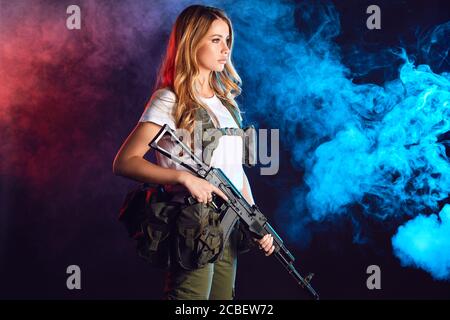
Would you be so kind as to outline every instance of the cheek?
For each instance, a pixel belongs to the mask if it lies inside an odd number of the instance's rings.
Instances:
[[[199,62],[204,63],[209,63],[215,59],[215,54],[214,49],[207,45],[205,45],[200,48],[199,49],[197,53],[197,58]]]
[[[201,62],[204,60],[205,52],[204,47],[201,47],[197,52],[197,59],[200,63]]]

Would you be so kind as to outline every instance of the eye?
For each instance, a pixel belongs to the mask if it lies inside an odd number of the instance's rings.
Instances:
[[[220,41],[220,39],[216,38],[217,39],[213,39],[212,42],[215,43],[219,43]]]

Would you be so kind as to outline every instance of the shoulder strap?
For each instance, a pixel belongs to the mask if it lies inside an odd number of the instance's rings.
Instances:
[[[238,114],[238,112],[235,107],[231,105],[225,100],[223,100],[219,98],[219,99],[222,103],[228,110],[234,119],[238,127],[238,128],[242,128],[242,123]]]
[[[202,134],[198,138],[202,142],[203,160],[209,165],[212,155],[214,151],[218,144],[218,140],[211,136],[212,132],[211,129],[215,129],[219,131],[223,135],[237,135],[229,130],[221,130],[220,128],[216,128],[208,111],[202,107],[199,107],[196,111],[195,116],[195,120],[201,123],[202,132],[195,132],[195,134]],[[221,100],[223,104],[227,109],[230,113],[238,126],[239,129],[235,128],[228,128],[238,130],[242,128],[242,124],[239,116],[236,109],[225,101]]]

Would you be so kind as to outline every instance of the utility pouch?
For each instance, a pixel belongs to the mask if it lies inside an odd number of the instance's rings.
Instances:
[[[203,267],[208,263],[214,263],[219,257],[224,247],[223,238],[223,232],[220,226],[220,216],[208,205],[201,203],[197,203],[190,205],[186,205],[182,207],[177,218],[176,225],[175,249],[174,258],[182,269],[191,270]]]
[[[154,186],[147,184],[142,184],[128,193],[120,210],[119,220],[124,224],[130,237],[136,240],[136,247],[138,255],[155,267],[164,269],[170,266],[170,250],[171,244],[170,235],[173,222],[178,214],[180,205],[176,203],[171,203],[169,196],[162,186]]]
[[[146,260],[151,266],[164,269],[172,265],[177,265],[186,270],[193,270],[204,266],[217,260],[224,249],[223,232],[220,225],[220,215],[213,210],[210,206],[202,203],[188,204],[172,201],[173,194],[166,191],[162,185],[157,186],[146,184],[142,184],[128,193],[120,210],[119,220],[124,224],[130,237],[136,240],[136,246],[138,255]]]

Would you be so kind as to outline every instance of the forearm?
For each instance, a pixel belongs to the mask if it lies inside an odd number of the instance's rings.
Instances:
[[[247,202],[251,205],[255,204],[251,190],[251,188],[247,177],[245,173],[244,172],[243,181],[243,188],[242,193],[243,197],[247,200]]]
[[[161,184],[175,184],[182,183],[183,176],[185,172],[178,170],[174,169],[164,168],[158,165],[152,163],[141,157],[136,156],[126,160],[124,163],[114,164],[114,172],[116,175],[126,177],[137,181],[150,183]]]

